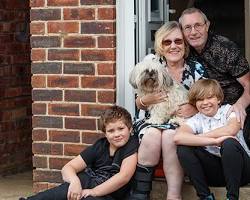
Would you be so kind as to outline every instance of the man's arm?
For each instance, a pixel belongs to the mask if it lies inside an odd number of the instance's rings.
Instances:
[[[230,110],[230,111],[234,110],[236,114],[237,119],[241,124],[241,128],[243,128],[244,123],[246,115],[246,111],[245,110],[250,103],[250,72],[249,72],[236,80],[243,86],[244,90],[243,94],[242,95],[232,107]]]

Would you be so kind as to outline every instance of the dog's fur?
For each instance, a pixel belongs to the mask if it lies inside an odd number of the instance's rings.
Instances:
[[[182,85],[177,83],[170,77],[165,68],[165,66],[155,59],[144,60],[136,65],[133,69],[130,74],[129,82],[137,91],[138,96],[143,96],[150,93],[163,91],[167,93],[166,101],[157,104],[149,105],[148,109],[150,113],[150,118],[145,122],[155,124],[162,124],[166,122],[175,123],[180,123],[180,119],[176,118],[173,114],[177,109],[179,105],[183,104],[188,102],[187,97],[187,91]]]

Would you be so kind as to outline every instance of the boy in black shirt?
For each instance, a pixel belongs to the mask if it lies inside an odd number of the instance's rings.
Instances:
[[[137,161],[137,155],[138,141],[135,136],[130,136],[132,128],[132,123],[131,116],[127,110],[118,106],[113,106],[106,110],[102,116],[102,129],[105,133],[105,137],[100,139],[94,144],[83,151],[75,158],[66,164],[62,169],[62,178],[66,182],[57,187],[50,189],[27,198],[27,200],[81,200],[120,200],[124,198],[129,190],[129,182],[135,172]],[[25,200],[25,198],[20,198],[20,200]]]

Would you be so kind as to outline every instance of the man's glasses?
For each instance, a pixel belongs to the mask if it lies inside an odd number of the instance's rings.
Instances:
[[[192,27],[193,28],[197,31],[199,32],[202,31],[203,28],[206,23],[205,21],[202,25],[202,23],[196,23],[193,25],[188,25],[183,28],[184,32],[189,33],[192,31]]]
[[[184,41],[182,41],[184,40],[179,38],[174,40],[173,41],[168,39],[162,41],[162,45],[166,46],[170,46],[172,43],[173,42],[177,45],[182,45]]]

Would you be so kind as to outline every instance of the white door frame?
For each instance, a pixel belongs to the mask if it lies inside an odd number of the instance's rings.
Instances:
[[[135,62],[135,40],[134,31],[135,27],[134,22],[135,24],[134,17],[134,0],[116,0],[116,11],[117,15],[116,22],[116,34],[117,38],[116,41],[117,45],[116,52],[116,101],[117,105],[123,106],[130,112],[133,117],[134,115],[134,93],[132,88],[129,83],[129,73],[134,66]]]

